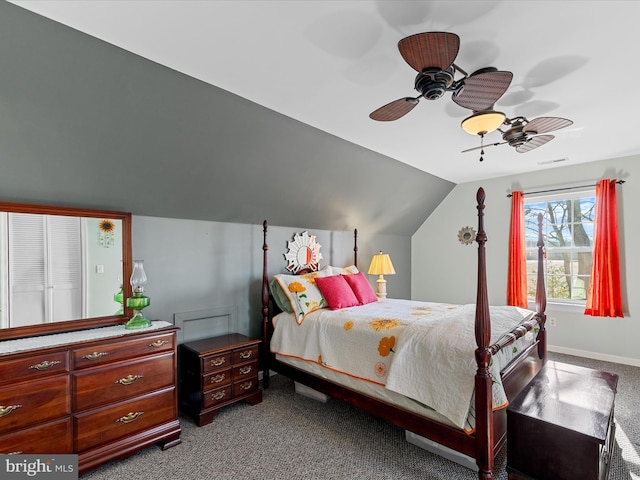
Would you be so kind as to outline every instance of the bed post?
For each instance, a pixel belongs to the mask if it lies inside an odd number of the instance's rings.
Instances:
[[[267,237],[267,222],[266,219],[263,223],[263,263],[262,286],[262,304],[263,326],[263,343],[262,347],[263,351],[263,386],[266,390],[269,386],[269,288],[268,283],[267,260],[268,247],[266,239]]]
[[[494,464],[493,417],[492,402],[491,377],[489,371],[489,364],[492,356],[489,348],[491,337],[491,330],[486,275],[485,245],[487,238],[483,223],[485,192],[481,186],[477,192],[478,230],[476,240],[478,244],[478,268],[476,309],[475,322],[475,335],[477,347],[475,354],[477,365],[477,371],[475,379],[476,437],[476,461],[479,468],[479,479],[493,479],[492,473]]]
[[[543,216],[541,212],[538,215],[538,239],[537,243],[538,251],[537,277],[535,303],[536,303],[536,310],[539,321],[540,329],[537,337],[539,341],[538,348],[539,359],[540,358],[546,361],[547,353],[546,322],[546,293],[544,273],[544,258],[545,256],[543,234]]]
[[[358,254],[357,237],[357,233],[358,235],[357,229],[354,229],[354,264],[357,269],[358,265]]]

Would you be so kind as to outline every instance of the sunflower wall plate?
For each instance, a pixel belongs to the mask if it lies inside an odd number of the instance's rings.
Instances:
[[[471,227],[467,226],[460,229],[458,233],[458,241],[464,245],[470,245],[475,241],[476,237],[476,231]]]
[[[286,269],[295,274],[303,270],[316,271],[318,270],[319,263],[322,258],[320,251],[321,245],[316,242],[316,237],[305,231],[299,234],[295,233],[292,241],[287,241],[287,252],[283,255],[287,261]]]

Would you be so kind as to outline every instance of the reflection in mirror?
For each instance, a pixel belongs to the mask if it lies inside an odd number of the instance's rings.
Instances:
[[[127,278],[126,269],[130,269],[130,214],[55,207],[0,203],[0,317],[1,337],[8,337],[7,331],[46,333],[87,326],[118,323],[126,318],[122,301],[129,293],[130,287],[122,283],[122,278]]]

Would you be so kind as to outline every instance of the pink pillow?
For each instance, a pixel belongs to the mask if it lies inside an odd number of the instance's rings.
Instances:
[[[316,284],[325,299],[331,310],[335,310],[348,307],[360,305],[358,299],[351,288],[342,275],[335,275],[337,276],[319,277],[315,278]]]
[[[353,291],[359,302],[362,305],[378,301],[378,298],[370,284],[362,272],[355,273],[357,274],[343,275],[346,281]]]

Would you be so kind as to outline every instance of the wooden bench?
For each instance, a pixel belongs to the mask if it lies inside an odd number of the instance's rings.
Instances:
[[[509,479],[605,480],[608,476],[610,458],[615,435],[614,404],[618,378],[615,374],[557,362],[548,361],[540,372],[510,404],[507,410],[507,470]]]

